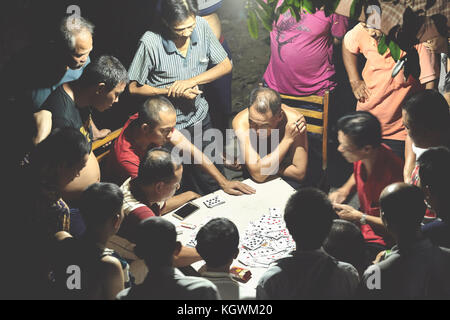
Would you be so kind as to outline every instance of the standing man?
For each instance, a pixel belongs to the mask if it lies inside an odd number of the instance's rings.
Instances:
[[[344,39],[343,49],[343,58],[353,92],[358,102],[356,110],[361,111],[369,111],[378,118],[382,126],[383,142],[390,146],[395,153],[402,158],[404,157],[405,141],[407,134],[402,122],[401,106],[407,96],[424,89],[434,89],[435,81],[438,77],[434,69],[434,56],[422,43],[415,46],[420,64],[420,74],[419,79],[414,79],[410,74],[406,81],[403,69],[392,79],[392,73],[396,63],[393,59],[389,50],[383,55],[378,54],[378,43],[382,35],[381,31],[363,23],[360,23],[347,33]],[[367,59],[361,77],[357,68],[357,60],[360,53]],[[402,51],[401,56],[406,54]]]
[[[197,16],[197,2],[193,0],[168,0],[162,2],[160,18],[154,30],[146,32],[141,39],[139,46],[129,70],[130,84],[130,94],[146,97],[158,95],[163,95],[169,97],[176,109],[177,120],[176,129],[186,129],[193,135],[195,124],[203,132],[211,128],[208,103],[202,95],[199,86],[213,81],[231,72],[232,67],[225,51],[205,20]],[[219,188],[214,182],[210,182],[206,188],[197,188],[196,193],[205,194],[214,191]],[[209,180],[204,175],[198,175],[198,180]],[[209,62],[216,66],[207,71]],[[202,151],[208,145],[203,141]]]

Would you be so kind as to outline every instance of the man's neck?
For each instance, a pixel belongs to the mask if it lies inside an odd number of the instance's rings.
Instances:
[[[210,267],[206,265],[206,272],[224,273],[229,273],[230,271],[230,264],[224,266],[215,268],[211,267]]]
[[[417,230],[415,233],[398,236],[396,237],[397,241],[398,248],[401,250],[409,250],[409,248],[420,241],[424,239],[425,239],[421,231]]]
[[[139,183],[135,180],[133,180],[129,183],[131,183],[130,188],[131,193],[135,199],[148,206],[149,207],[153,206],[154,204],[158,202],[150,197],[146,197],[144,192],[141,189]]]
[[[137,125],[131,124],[130,129],[130,135],[132,142],[132,144],[142,152],[145,153],[150,147],[153,143],[153,142],[145,137],[141,132],[141,128]]]
[[[103,232],[96,232],[94,233],[87,231],[83,237],[88,243],[92,243],[96,245],[101,249],[105,249],[110,237],[111,236]]]
[[[71,92],[72,93],[72,97],[75,103],[79,108],[83,108],[91,106],[90,100],[88,96],[86,95],[86,91],[81,88],[77,81],[75,81],[65,84],[65,85]]]
[[[377,162],[379,154],[379,148],[374,148],[369,156],[365,159],[363,159],[361,160],[364,166],[366,175],[366,179],[371,176],[372,173],[376,162]]]

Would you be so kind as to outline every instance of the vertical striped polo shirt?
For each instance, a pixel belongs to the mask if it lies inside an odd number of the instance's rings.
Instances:
[[[196,26],[191,36],[191,42],[186,57],[183,56],[176,47],[173,41],[164,38],[159,34],[148,31],[141,37],[138,49],[131,64],[129,71],[129,75],[130,81],[135,81],[140,85],[148,85],[157,88],[164,88],[169,86],[178,80],[186,80],[196,76],[206,71],[210,62],[214,65],[221,63],[227,58],[227,54],[204,19],[196,16]],[[182,98],[176,99],[170,99],[176,108],[177,120],[176,129],[184,129],[204,120],[207,115],[209,107],[205,98],[200,94],[195,100],[191,100]]]

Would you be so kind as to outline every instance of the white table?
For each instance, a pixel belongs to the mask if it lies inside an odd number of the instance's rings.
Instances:
[[[250,195],[236,196],[228,195],[222,190],[192,201],[201,208],[183,221],[191,224],[198,225],[204,222],[207,217],[223,217],[227,218],[235,223],[239,231],[240,236],[243,236],[244,232],[251,221],[258,220],[263,214],[268,213],[269,208],[278,207],[284,212],[284,208],[289,198],[295,191],[292,187],[280,178],[261,184],[257,184],[250,180],[243,181],[247,184],[256,189],[256,194]],[[250,286],[255,288],[261,275],[266,271],[266,268],[249,268],[241,264],[239,261],[235,260],[232,266],[237,266],[244,267],[251,270],[253,277],[246,285]],[[202,202],[216,194],[219,194],[226,202],[226,203],[211,209],[206,207]],[[177,239],[184,245],[188,243],[193,233],[197,233],[198,227],[194,230],[182,228],[183,232]],[[163,217],[174,223],[177,227],[181,225],[181,221],[172,216],[172,212]],[[192,265],[197,271],[205,262],[201,261]]]

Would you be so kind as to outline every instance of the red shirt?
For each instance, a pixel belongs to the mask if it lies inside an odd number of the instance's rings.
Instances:
[[[130,138],[130,131],[128,128],[132,122],[138,118],[138,112],[130,117],[128,121],[125,124],[122,131],[111,149],[111,153],[108,157],[108,162],[107,166],[109,175],[114,179],[111,180],[120,185],[127,179],[130,177],[134,178],[137,177],[141,159],[146,155],[132,144],[133,143]]]
[[[386,145],[382,144],[379,152],[371,175],[364,180],[363,178],[366,174],[366,170],[361,160],[355,163],[354,164],[354,173],[361,211],[371,216],[380,217],[380,211],[379,198],[381,193],[385,187],[393,183],[403,181],[403,169],[404,165],[403,160],[396,155]],[[384,239],[374,231],[370,225],[366,224],[361,226],[361,231],[367,243],[368,242],[373,242],[386,246]]]

